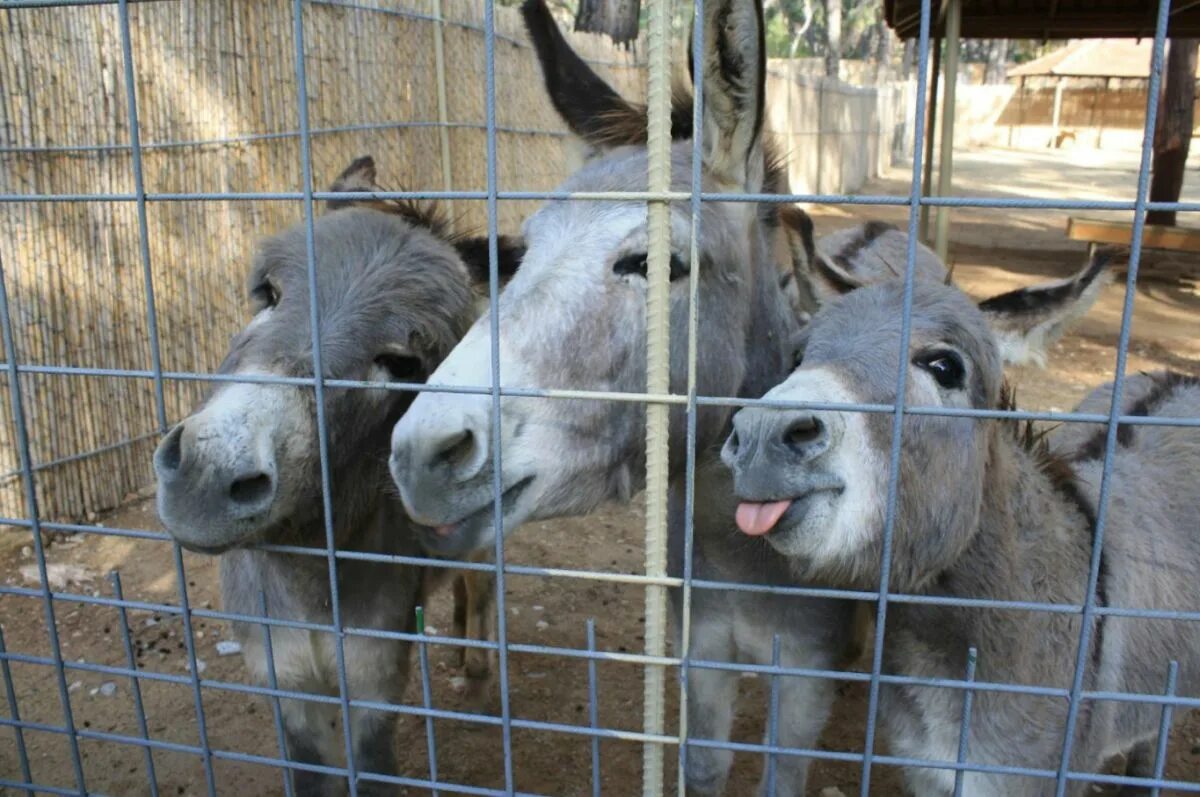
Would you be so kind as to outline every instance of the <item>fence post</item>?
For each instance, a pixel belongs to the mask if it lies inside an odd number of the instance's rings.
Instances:
[[[671,102],[670,71],[671,0],[651,0],[648,36],[647,143],[648,159],[648,189],[652,194],[670,191]],[[669,355],[670,298],[669,293],[670,226],[669,205],[665,201],[653,200],[648,203],[647,292],[646,322],[647,342],[647,393],[662,395],[670,390]],[[660,403],[646,405],[646,514],[645,575],[658,578],[666,576],[669,407]],[[665,725],[665,667],[660,664],[647,664],[644,673],[643,731],[649,735],[662,736]],[[645,653],[653,657],[666,655],[666,588],[658,584],[647,586],[645,597]],[[648,797],[660,796],[663,786],[664,744],[647,741],[643,748],[643,794]]]
[[[453,188],[449,131],[448,111],[444,49],[444,24],[442,0],[434,0],[435,27],[434,32],[434,47],[437,84],[438,125],[443,187],[446,192],[451,192]],[[452,233],[455,226],[455,217],[452,200],[445,198],[444,203],[447,211],[446,216]]]

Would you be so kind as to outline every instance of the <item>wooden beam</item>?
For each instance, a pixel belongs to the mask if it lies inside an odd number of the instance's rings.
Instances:
[[[1132,245],[1132,223],[1070,217],[1067,226],[1067,239],[1099,243],[1128,246]],[[1200,229],[1146,224],[1144,227],[1142,244],[1144,248],[1191,252],[1200,252]]]

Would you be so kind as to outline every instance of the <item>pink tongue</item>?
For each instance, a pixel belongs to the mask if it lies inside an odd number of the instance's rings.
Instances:
[[[445,537],[449,536],[455,531],[455,524],[446,524],[435,527],[435,532],[438,536]]]
[[[740,530],[749,536],[759,536],[768,534],[791,504],[790,500],[776,502],[762,503],[743,502],[738,505],[736,512],[736,522]]]

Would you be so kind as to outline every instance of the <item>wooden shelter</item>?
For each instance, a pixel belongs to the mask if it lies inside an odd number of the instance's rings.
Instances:
[[[965,38],[1010,39],[1097,39],[1112,38],[1147,39],[1146,47],[1152,46],[1160,3],[1151,0],[931,0],[930,36],[947,46],[943,65],[940,47],[933,47],[933,76],[927,114],[924,195],[931,195],[934,130],[938,115],[937,100],[939,76],[947,76],[944,92],[937,195],[945,196],[951,193],[953,170],[952,155],[956,80],[960,39]],[[902,40],[920,36],[922,0],[884,0],[885,20]],[[1168,13],[1167,38],[1200,38],[1200,0],[1174,0]],[[947,252],[950,208],[938,208],[934,248],[944,260]],[[924,237],[928,238],[928,210],[923,207],[921,225]],[[1070,68],[1070,55],[1059,59],[1060,68]],[[1141,74],[1149,75],[1149,48]]]

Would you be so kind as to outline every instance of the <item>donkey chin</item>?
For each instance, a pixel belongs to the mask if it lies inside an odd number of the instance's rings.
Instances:
[[[408,491],[401,486],[400,494],[405,510],[418,526],[417,537],[423,548],[435,556],[462,557],[474,551],[490,550],[494,546],[496,537],[496,503],[489,483],[484,489],[470,492],[470,496],[479,500],[475,502],[454,500],[454,505],[444,504],[445,494],[434,500],[438,506],[432,506],[427,497],[418,502],[412,501]],[[528,500],[535,477],[531,475],[516,480],[501,492],[501,522],[506,534],[528,520],[531,509],[537,502]],[[464,503],[475,508],[464,509]]]

